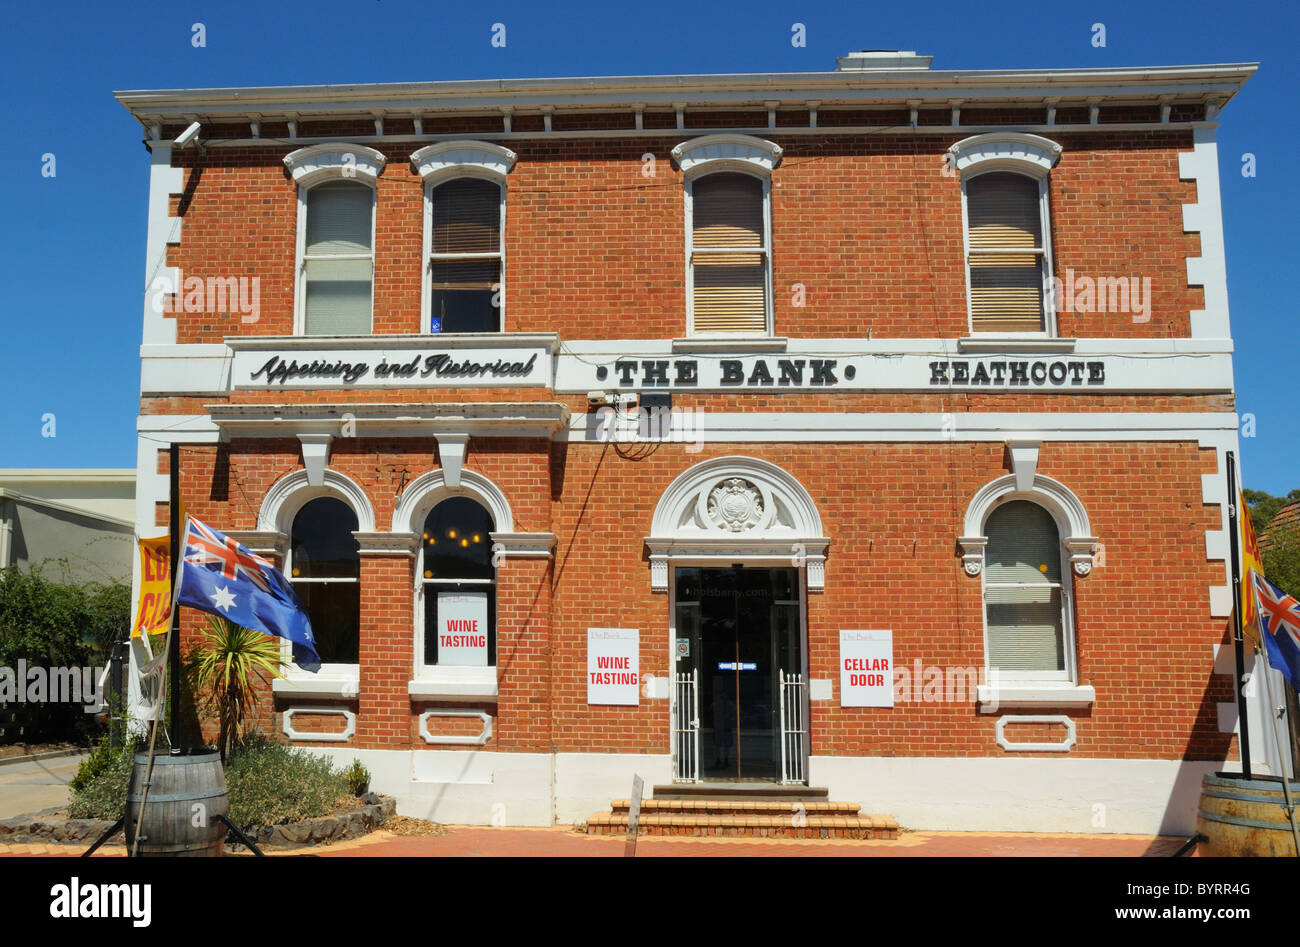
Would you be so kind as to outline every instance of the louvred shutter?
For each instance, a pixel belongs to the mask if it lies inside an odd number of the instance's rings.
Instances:
[[[1044,330],[1043,283],[1043,254],[1042,237],[1038,182],[1025,176],[1011,173],[989,173],[967,181],[967,210],[969,234],[972,329],[978,332],[1037,332]]]
[[[767,329],[766,304],[766,256],[764,252],[763,183],[749,175],[733,173],[717,173],[695,180],[692,192],[692,249],[737,251],[722,253],[693,253],[693,325],[695,333],[765,333]]]

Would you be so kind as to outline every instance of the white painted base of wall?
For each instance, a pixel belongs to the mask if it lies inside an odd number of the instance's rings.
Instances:
[[[892,814],[902,826],[920,830],[940,830],[1187,835],[1195,833],[1195,817],[1202,776],[1211,771],[1241,770],[1239,764],[1207,761],[1065,758],[865,758],[813,756],[809,762],[810,784],[828,788],[831,800],[860,802],[864,812]]]
[[[923,830],[1193,835],[1201,779],[1206,772],[1239,770],[1239,765],[1212,761],[1040,758],[878,758],[813,756],[809,762],[810,785],[828,788],[831,800],[861,803],[864,812],[890,814],[904,827]],[[650,787],[671,782],[671,758],[666,754],[505,753],[471,750],[360,750],[343,747],[311,748],[345,766],[357,757],[372,772],[372,790],[396,797],[398,814],[452,824],[523,826],[573,825],[609,808],[612,799],[629,797],[634,774],[642,776],[649,796]]]

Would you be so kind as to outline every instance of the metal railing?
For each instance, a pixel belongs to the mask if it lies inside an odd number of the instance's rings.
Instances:
[[[807,682],[801,674],[786,675],[782,669],[779,673],[779,709],[781,724],[781,771],[783,784],[802,784],[806,782],[806,753],[808,726],[805,710]]]
[[[677,673],[674,678],[673,717],[673,756],[675,779],[680,782],[700,782],[699,750],[700,738],[698,692],[698,669],[687,673]]]

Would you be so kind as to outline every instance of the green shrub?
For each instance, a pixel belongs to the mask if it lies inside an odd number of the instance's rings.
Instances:
[[[371,773],[358,759],[354,759],[350,767],[345,770],[343,774],[351,793],[356,796],[361,796],[367,792],[371,778]]]
[[[330,814],[339,798],[349,794],[348,782],[328,758],[280,744],[259,735],[254,735],[242,743],[231,755],[225,769],[231,821],[243,828],[300,821]]]
[[[113,821],[124,816],[126,799],[137,743],[136,738],[130,738],[119,748],[110,747],[107,739],[102,740],[88,758],[82,762],[76,775],[70,783],[71,793],[68,808],[69,817],[79,819],[99,819]]]
[[[339,799],[350,794],[350,771],[346,774],[336,769],[330,759],[279,743],[260,734],[253,734],[236,748],[225,765],[230,820],[243,828],[301,821],[330,814]],[[70,817],[112,820],[122,817],[135,753],[146,749],[131,740],[124,748],[111,749],[104,740],[84,762],[71,783],[72,791],[68,809]],[[361,767],[367,780],[370,774]]]

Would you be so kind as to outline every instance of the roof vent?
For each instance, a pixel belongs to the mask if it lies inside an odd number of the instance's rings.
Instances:
[[[837,59],[837,71],[917,71],[930,69],[933,56],[919,56],[913,51],[889,50],[865,50],[850,53]]]

